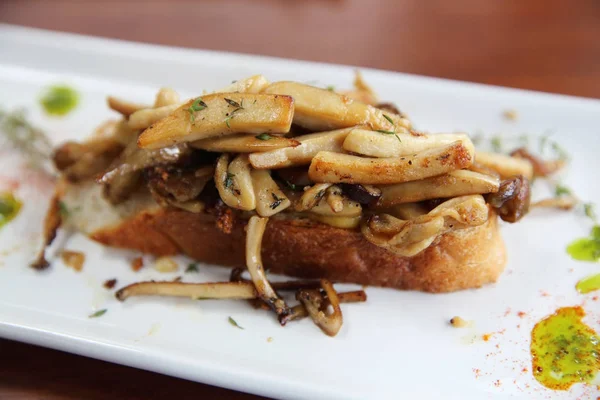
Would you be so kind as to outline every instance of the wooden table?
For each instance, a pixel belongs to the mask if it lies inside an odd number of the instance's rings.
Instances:
[[[492,1],[470,0],[304,0],[213,0],[81,1],[67,0],[40,1],[28,0],[2,0],[0,4],[0,22],[168,45],[213,49],[358,65],[447,78],[591,97],[600,98],[600,2],[593,0],[504,0]],[[213,398],[254,399],[258,397],[238,393],[0,339],[0,399],[106,399]]]

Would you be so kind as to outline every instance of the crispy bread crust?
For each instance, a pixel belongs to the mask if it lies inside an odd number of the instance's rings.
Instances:
[[[424,251],[413,257],[401,257],[368,242],[359,231],[342,229],[304,220],[270,219],[264,236],[262,255],[265,267],[271,272],[306,278],[326,278],[335,281],[431,292],[446,292],[479,287],[485,284],[495,282],[503,270],[506,258],[504,244],[500,236],[496,214],[490,210],[490,219],[481,226],[455,231],[443,235]],[[196,214],[176,209],[161,209],[157,211],[143,211],[115,226],[100,229],[90,235],[92,239],[110,246],[137,250],[159,256],[176,254],[182,252],[199,261],[226,266],[245,266],[245,221],[236,221],[230,234],[226,234],[217,228],[214,215]]]

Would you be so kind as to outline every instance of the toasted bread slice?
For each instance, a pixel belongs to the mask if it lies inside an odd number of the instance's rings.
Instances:
[[[368,242],[358,230],[337,228],[304,219],[270,218],[263,241],[262,256],[265,268],[271,272],[306,278],[325,278],[335,281],[431,292],[447,292],[478,287],[496,281],[505,266],[505,248],[499,232],[496,214],[490,208],[488,221],[483,225],[450,232],[441,236],[425,250],[413,257],[401,257]],[[147,195],[142,193],[115,207],[102,199],[100,185],[92,183],[77,184],[65,184],[60,189],[66,206],[77,211],[70,214],[67,222],[100,243],[115,247],[137,250],[158,256],[184,253],[199,261],[219,265],[241,267],[245,265],[245,220],[236,220],[230,233],[225,233],[217,227],[215,216],[205,213],[195,213],[173,208],[161,208]]]

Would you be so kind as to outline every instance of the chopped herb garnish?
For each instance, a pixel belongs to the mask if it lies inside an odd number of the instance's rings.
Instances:
[[[396,132],[389,131],[383,130],[377,130],[375,131],[381,133],[385,134],[394,135],[399,142],[401,143],[402,142],[399,136],[398,136]]]
[[[233,100],[226,98],[223,99],[230,105],[237,108],[242,108],[242,106],[237,102]]]
[[[594,226],[592,229],[591,235],[596,241],[600,240],[600,226]]]
[[[273,138],[272,136],[266,133],[263,133],[256,136],[254,137],[256,138],[264,141],[269,140]]]
[[[199,98],[195,99],[191,106],[187,109],[190,114],[190,122],[195,123],[195,112],[200,111],[208,107],[201,97],[197,97]]]
[[[245,329],[241,326],[230,316],[228,319],[230,324],[233,326],[243,330]]]
[[[584,211],[585,215],[594,221],[596,221],[596,218],[595,207],[593,203],[585,203],[584,206]]]
[[[326,87],[327,90],[333,92],[335,91],[335,86],[331,85],[330,85]]]
[[[296,191],[298,189],[297,185],[294,184],[289,181],[285,180],[284,181],[284,182],[291,190]]]
[[[227,173],[226,178],[224,182],[225,187],[229,189],[230,188],[232,187],[233,183],[233,179],[235,176],[236,175],[228,172]]]
[[[383,113],[383,117],[388,121],[394,126],[395,124],[393,120],[388,115],[384,114]]]
[[[498,136],[496,136],[491,139],[491,145],[494,152],[498,152],[498,153],[502,152],[502,145],[501,138]]]
[[[274,201],[270,206],[271,209],[274,210],[285,200],[282,198],[280,198],[273,192],[271,193],[274,200]]]
[[[94,313],[89,315],[88,318],[96,318],[104,315],[107,311],[107,309],[102,309],[95,312]]]
[[[559,197],[560,196],[564,195],[568,195],[572,194],[572,191],[568,188],[560,184],[556,186],[555,191],[555,196]]]
[[[395,124],[393,120],[388,115],[384,114],[383,115],[383,116],[387,121],[391,123],[394,129],[394,131],[386,130],[377,130],[375,131],[381,133],[386,134],[395,135],[399,142],[401,142],[401,140],[400,138],[395,131]]]
[[[185,271],[186,273],[191,272],[198,272],[198,265],[195,263],[189,263]]]
[[[226,113],[226,117],[224,121],[229,129],[230,127],[230,120],[234,117],[235,113],[245,108],[243,106],[243,101],[242,99],[241,103],[237,103],[236,101],[226,98],[223,99],[230,105],[234,107],[236,107],[233,111],[227,114]]]

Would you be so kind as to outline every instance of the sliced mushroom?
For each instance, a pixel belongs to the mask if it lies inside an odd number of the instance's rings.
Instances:
[[[529,180],[523,176],[520,175],[501,182],[498,192],[487,195],[487,200],[490,205],[495,208],[498,214],[504,221],[514,223],[521,219],[529,210],[531,195]]]

